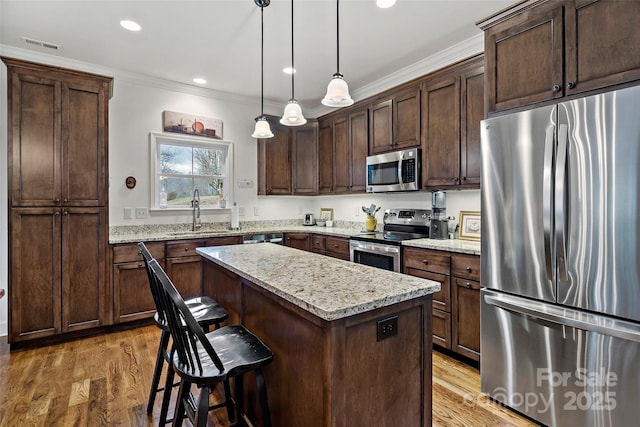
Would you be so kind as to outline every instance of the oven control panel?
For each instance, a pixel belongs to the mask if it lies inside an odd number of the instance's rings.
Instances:
[[[386,209],[383,220],[384,224],[397,225],[426,226],[428,227],[431,216],[431,211],[422,209]]]

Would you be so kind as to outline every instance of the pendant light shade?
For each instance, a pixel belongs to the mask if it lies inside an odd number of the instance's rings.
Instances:
[[[280,121],[280,123],[286,126],[297,126],[304,125],[307,121],[303,116],[301,107],[295,99],[294,92],[294,78],[295,72],[291,72],[291,89],[292,93],[291,98],[285,107],[283,116]],[[294,63],[294,9],[293,0],[291,0],[291,67],[292,71],[295,70]]]
[[[330,107],[342,107],[352,105],[354,102],[349,93],[347,84],[339,70],[339,0],[336,0],[337,22],[336,41],[337,39],[337,71],[333,75],[333,77],[328,86],[326,95],[321,102],[324,105]]]
[[[262,138],[260,139],[271,138],[274,136],[270,128],[270,126],[264,114],[264,20],[263,16],[264,8],[270,4],[270,0],[254,0],[255,4],[261,9],[261,115],[256,121],[254,131],[251,136],[254,138]]]

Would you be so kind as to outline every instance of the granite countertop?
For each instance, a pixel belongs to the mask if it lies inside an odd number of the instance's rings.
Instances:
[[[238,245],[198,248],[197,253],[204,257],[313,314],[327,321],[335,320],[434,293],[441,289],[438,282],[353,263],[275,244],[266,243],[257,245]]]
[[[272,221],[265,225],[258,223],[243,227],[239,230],[230,230],[221,226],[208,228],[195,232],[189,230],[190,224],[167,225],[127,226],[110,227],[109,244],[118,244],[157,241],[162,241],[232,236],[239,236],[249,234],[277,232],[303,232],[348,238],[354,235],[363,233],[363,224],[346,222],[336,227],[310,226],[304,226],[283,221]],[[467,254],[480,255],[480,242],[461,240],[438,240],[425,238],[409,240],[402,242],[403,246],[440,250]]]

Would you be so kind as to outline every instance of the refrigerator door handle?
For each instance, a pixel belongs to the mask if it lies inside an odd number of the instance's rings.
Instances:
[[[552,173],[553,169],[554,140],[555,126],[549,126],[546,131],[544,150],[543,179],[543,221],[544,243],[545,273],[548,280],[553,280],[552,245],[552,229],[553,201]]]
[[[558,263],[558,280],[564,282],[568,281],[568,275],[566,261],[566,219],[567,215],[566,210],[567,187],[566,182],[567,155],[568,145],[568,126],[565,124],[560,124],[558,134],[558,143],[555,182],[555,235],[556,251]]]
[[[488,304],[512,312],[539,319],[548,322],[623,339],[640,343],[640,325],[625,321],[563,307],[551,305],[502,294],[484,294],[484,301]]]

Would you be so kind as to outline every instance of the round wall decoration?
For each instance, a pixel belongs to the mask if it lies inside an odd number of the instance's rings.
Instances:
[[[125,182],[126,186],[128,189],[132,189],[135,188],[136,184],[136,180],[135,177],[131,176],[130,176],[126,178]]]

